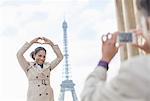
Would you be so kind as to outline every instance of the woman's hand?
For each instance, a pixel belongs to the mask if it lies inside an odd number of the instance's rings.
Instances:
[[[50,39],[43,37],[42,36],[42,40],[44,40],[44,44],[50,44],[52,47],[54,45],[52,41]]]
[[[107,35],[103,35],[102,38],[102,59],[101,60],[108,62],[110,62],[114,56],[115,56],[118,51],[118,47],[116,47],[117,35],[118,37],[119,32],[117,32],[110,34],[109,32]]]
[[[37,41],[40,39],[43,39],[40,37],[38,37],[34,39],[30,42],[31,44],[36,43],[41,43]]]
[[[143,32],[140,30],[134,30],[133,33],[134,33],[138,36],[142,36],[140,37],[144,38],[145,42],[143,44],[139,44],[137,43],[132,45],[139,48],[146,52],[148,55],[150,52],[150,35],[148,36],[149,35],[145,36],[144,36]]]

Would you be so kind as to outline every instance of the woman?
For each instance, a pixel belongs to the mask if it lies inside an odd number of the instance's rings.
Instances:
[[[63,56],[58,46],[59,45],[54,45],[52,41],[44,37],[42,38],[38,37],[38,38],[33,39],[30,43],[26,42],[17,53],[17,57],[20,65],[25,72],[29,81],[29,85],[27,97],[27,101],[54,101],[54,98],[53,91],[50,85],[50,79],[49,81],[50,75],[50,71],[54,69],[61,61],[63,58]],[[56,59],[49,63],[50,62],[45,62],[46,54],[46,50],[42,47],[37,47],[31,54],[31,56],[34,60],[34,62],[28,62],[23,55],[30,47],[34,43],[47,44],[51,46],[57,57]],[[44,42],[45,43],[40,43],[39,40],[43,40]]]

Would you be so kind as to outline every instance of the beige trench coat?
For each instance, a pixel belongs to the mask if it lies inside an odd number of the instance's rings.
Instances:
[[[27,96],[27,101],[54,101],[54,98],[53,91],[50,85],[50,71],[56,67],[60,62],[63,58],[63,56],[58,46],[59,45],[56,45],[52,46],[53,50],[57,56],[57,58],[50,63],[47,62],[43,64],[43,69],[39,70],[37,67],[36,63],[32,62],[30,62],[26,61],[26,60],[23,55],[26,51],[31,45],[32,44],[26,43],[25,43],[22,48],[18,51],[17,56],[19,63],[20,64],[22,68],[25,72],[27,76],[29,83],[28,91]]]
[[[88,76],[86,81],[85,82],[84,88],[81,94],[81,101],[150,101],[150,87],[149,89],[150,83],[150,56],[139,56],[132,59],[130,59],[122,64],[121,65],[120,70],[117,76],[112,79],[111,81],[107,82],[106,81],[107,75],[107,71],[106,69],[102,67],[98,67]],[[112,68],[114,67],[109,67]]]

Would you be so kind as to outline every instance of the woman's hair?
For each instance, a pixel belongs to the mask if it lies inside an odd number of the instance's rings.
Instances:
[[[35,50],[30,53],[31,58],[34,60],[35,60],[34,54],[35,55],[40,51],[42,50],[45,51],[46,54],[46,49],[42,47],[37,47]]]
[[[137,7],[140,12],[146,17],[150,17],[150,0],[136,0]]]

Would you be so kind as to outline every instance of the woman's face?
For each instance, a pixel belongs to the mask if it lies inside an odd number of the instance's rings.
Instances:
[[[35,58],[36,63],[42,65],[40,64],[44,64],[46,56],[46,54],[44,50],[40,50],[40,51],[36,53]]]

